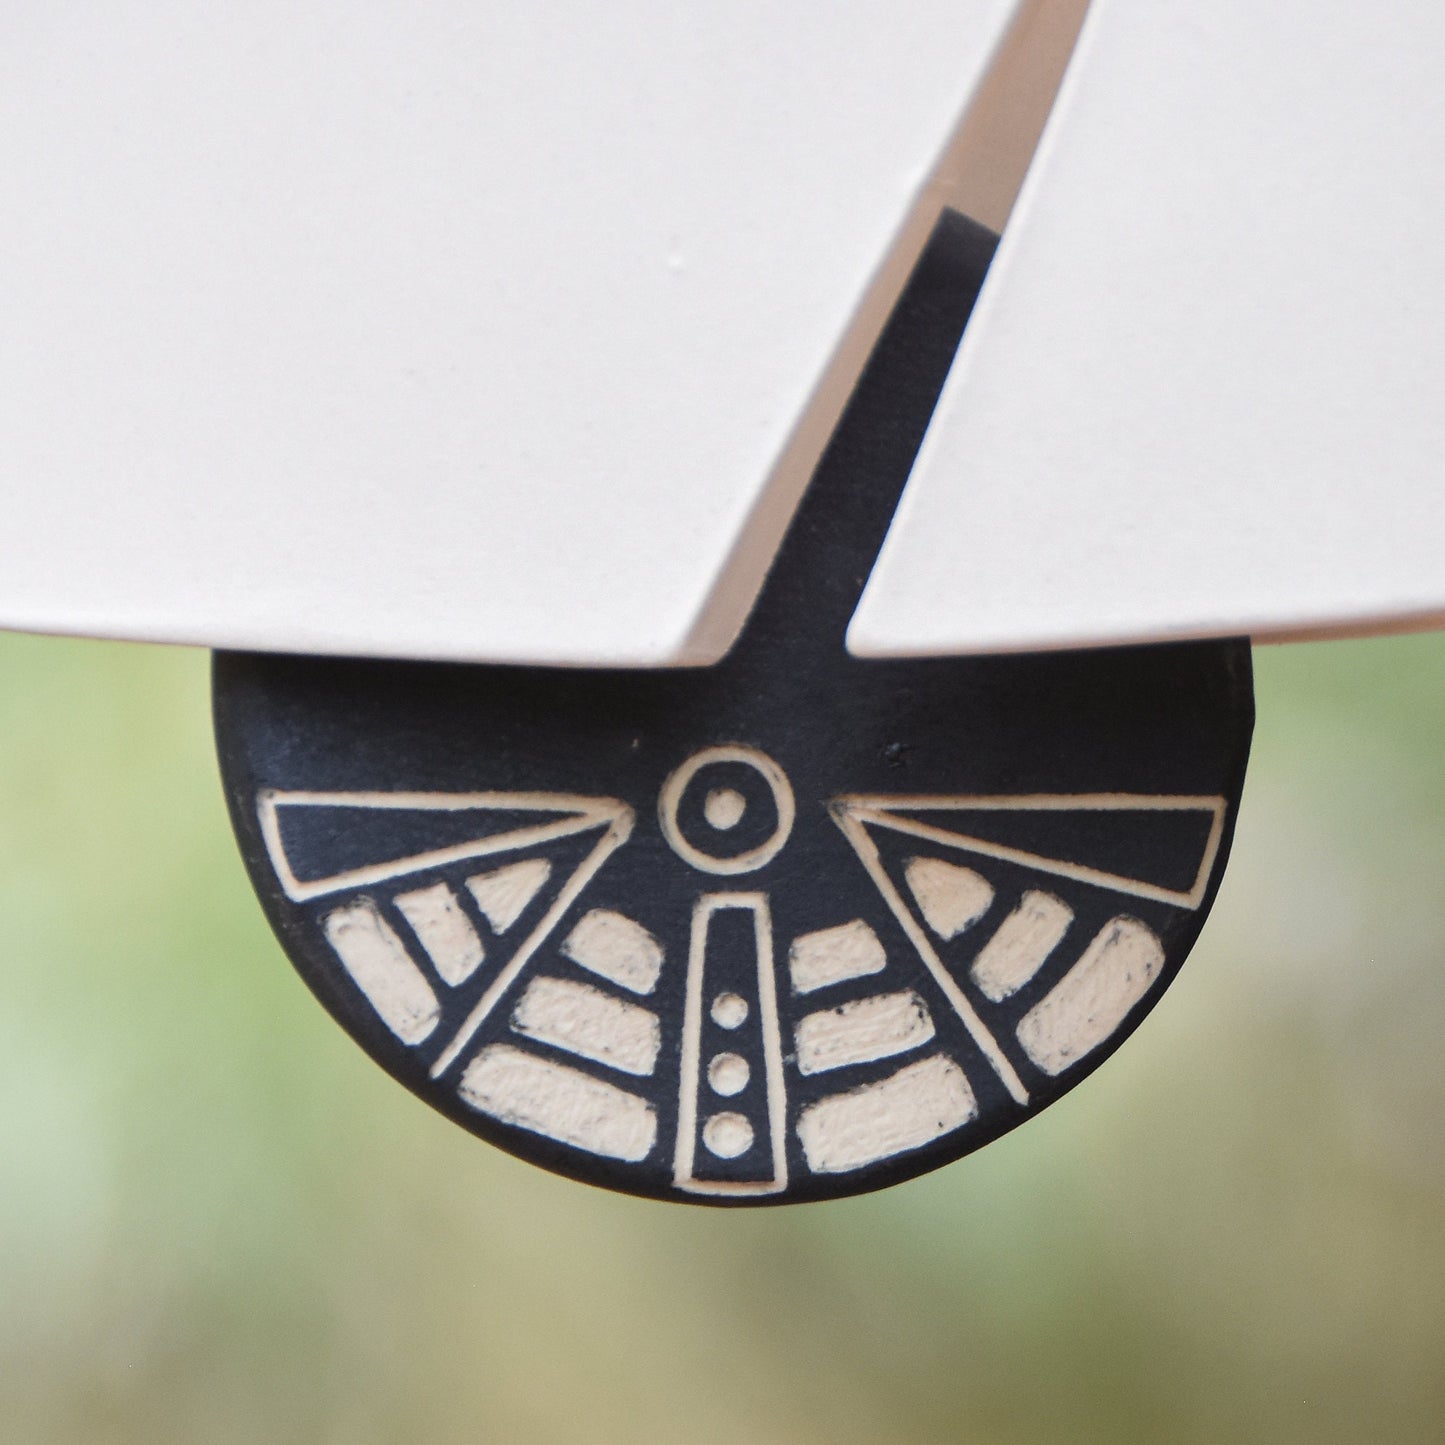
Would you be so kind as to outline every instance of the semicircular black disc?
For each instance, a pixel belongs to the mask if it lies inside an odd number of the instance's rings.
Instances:
[[[1253,725],[1248,645],[1230,641],[1047,655],[863,663],[843,651],[843,632],[894,506],[993,249],[988,232],[949,214],[925,250],[805,499],[742,639],[724,663],[703,670],[594,672],[220,654],[214,667],[217,733],[229,805],[252,880],[289,955],[324,1005],[387,1071],[464,1127],[526,1158],[578,1178],[638,1194],[716,1204],[771,1203],[855,1194],[935,1168],[1011,1128],[1082,1080],[1148,1014],[1199,933],[1227,855]],[[960,558],[989,540],[960,538]]]

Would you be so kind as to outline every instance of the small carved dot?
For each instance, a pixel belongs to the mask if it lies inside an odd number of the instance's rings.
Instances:
[[[736,1053],[725,1052],[716,1054],[709,1064],[708,1077],[712,1089],[720,1095],[733,1096],[741,1092],[746,1086],[750,1077],[750,1069],[746,1060]]]
[[[725,831],[734,827],[742,818],[746,809],[746,801],[742,794],[730,788],[718,788],[710,791],[704,802],[704,815],[709,825],[718,830]]]
[[[746,1152],[753,1144],[753,1130],[747,1119],[741,1114],[730,1112],[716,1114],[708,1119],[703,1129],[703,1141],[709,1151],[718,1157],[726,1159],[736,1158]]]
[[[736,1029],[748,1018],[749,1008],[747,1001],[739,995],[731,992],[717,995],[711,1007],[711,1017],[718,1026],[727,1029]]]

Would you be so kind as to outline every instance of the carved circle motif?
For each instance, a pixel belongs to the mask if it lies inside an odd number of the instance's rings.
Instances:
[[[676,854],[701,871],[717,875],[732,876],[757,870],[775,858],[789,839],[797,812],[792,786],[777,763],[757,749],[732,744],[707,748],[692,755],[667,778],[659,798],[659,819],[665,839]],[[720,857],[705,852],[687,840],[679,826],[678,810],[687,788],[704,768],[725,762],[750,766],[763,778],[771,793],[777,816],[776,828],[763,843],[738,855]]]
[[[754,1142],[754,1129],[744,1115],[733,1112],[722,1112],[709,1118],[703,1129],[703,1141],[710,1152],[721,1159],[734,1159],[747,1152]]]
[[[717,830],[724,831],[735,827],[742,818],[746,808],[746,799],[734,789],[718,788],[708,793],[704,806],[704,816],[709,825]]]
[[[719,1027],[730,1030],[738,1028],[747,1020],[750,1010],[746,999],[735,993],[728,992],[720,994],[714,999],[711,1009],[711,1018]]]
[[[729,1097],[739,1094],[748,1084],[751,1073],[750,1067],[745,1058],[736,1053],[728,1051],[715,1055],[708,1066],[708,1080],[714,1092]]]

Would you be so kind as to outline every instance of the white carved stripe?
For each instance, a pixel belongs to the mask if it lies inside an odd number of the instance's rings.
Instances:
[[[480,938],[459,905],[456,897],[444,882],[399,895],[393,900],[431,959],[441,977],[449,984],[456,985],[465,981],[483,961],[484,951]]]
[[[435,995],[398,936],[370,899],[364,899],[328,913],[324,925],[325,935],[351,977],[392,1032],[406,1044],[414,1045],[426,1040],[436,1025],[441,1012]]]
[[[1060,982],[1022,1020],[1017,1031],[1019,1041],[1033,1062],[1048,1074],[1057,1075],[1112,1035],[1157,977],[1164,962],[1164,948],[1153,932],[1136,919],[1121,915],[1107,923]]]
[[[916,993],[910,990],[858,999],[829,1010],[812,1013],[799,1021],[795,1031],[797,1066],[804,1075],[889,1057],[922,1045],[934,1037],[934,1026],[925,1004]]]
[[[649,994],[655,988],[663,959],[662,947],[645,928],[627,916],[610,910],[594,909],[583,916],[561,946],[561,952],[572,961],[608,980],[639,994]]]
[[[935,1055],[909,1065],[884,1080],[817,1101],[804,1110],[797,1127],[809,1167],[816,1173],[846,1172],[918,1148],[970,1121],[977,1112],[975,1097],[960,1067],[945,1055]]]
[[[512,1027],[520,1034],[634,1075],[643,1076],[653,1073],[660,1045],[660,1025],[657,1016],[646,1009],[611,996],[585,984],[549,977],[540,977],[532,980],[512,1016]]]
[[[874,930],[861,918],[848,923],[802,935],[794,939],[789,952],[789,966],[793,987],[797,993],[808,993],[832,984],[880,972],[887,964],[886,953]]]
[[[1073,918],[1073,910],[1053,895],[1037,890],[1029,890],[980,951],[970,969],[973,980],[985,995],[996,1002],[1010,996],[1030,980],[1063,938]]]
[[[507,1045],[493,1045],[483,1049],[464,1070],[458,1091],[467,1104],[501,1121],[602,1156],[632,1162],[643,1160],[651,1150],[656,1136],[656,1117],[652,1106],[638,1096],[580,1072]]]

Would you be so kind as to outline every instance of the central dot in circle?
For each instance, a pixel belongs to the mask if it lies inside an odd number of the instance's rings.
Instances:
[[[718,1157],[726,1159],[736,1158],[747,1151],[753,1143],[753,1130],[747,1119],[739,1113],[726,1112],[714,1115],[708,1119],[703,1129],[703,1140],[708,1150]]]
[[[709,825],[718,830],[725,831],[734,827],[742,818],[747,807],[744,795],[733,789],[724,787],[710,790],[704,802],[704,815]]]
[[[746,1087],[750,1077],[750,1068],[747,1061],[741,1055],[731,1052],[723,1052],[714,1056],[708,1067],[708,1079],[712,1089],[720,1095],[731,1096],[738,1094]]]

